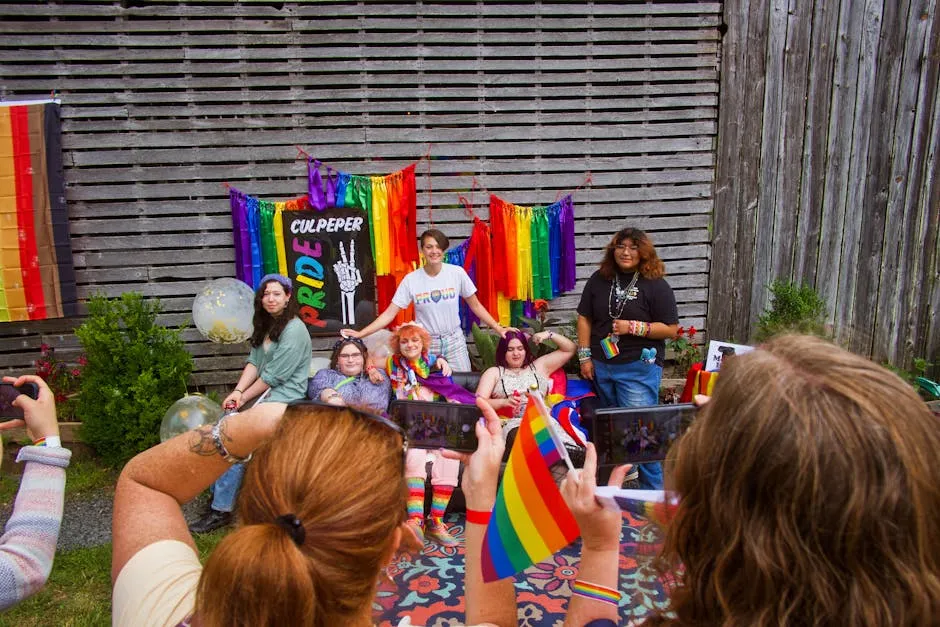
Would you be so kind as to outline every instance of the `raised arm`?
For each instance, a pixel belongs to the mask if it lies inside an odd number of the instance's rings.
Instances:
[[[560,486],[561,493],[576,519],[582,533],[582,548],[578,579],[573,585],[565,621],[565,626],[580,627],[595,619],[607,619],[619,625],[619,605],[609,596],[619,596],[619,553],[623,518],[619,509],[608,509],[601,505],[595,497],[596,485],[597,455],[593,443],[588,443],[583,469],[570,471]],[[609,485],[621,485],[629,466],[619,466],[612,472]]]
[[[514,580],[510,577],[485,584],[482,574],[482,552],[487,523],[481,519],[469,520],[477,516],[488,517],[494,506],[498,487],[498,474],[505,447],[499,419],[491,407],[482,399],[478,398],[476,403],[483,413],[483,419],[475,425],[479,448],[471,455],[444,451],[446,457],[463,461],[465,467],[461,486],[466,498],[468,517],[466,528],[465,579],[466,625],[475,625],[484,623],[505,627],[518,625]]]
[[[480,302],[476,294],[465,298],[466,303],[474,314],[489,327],[498,333],[502,338],[505,334],[510,328],[502,327]]]
[[[165,442],[135,456],[123,469],[115,490],[112,530],[113,537],[112,580],[116,578],[129,559],[141,549],[159,540],[170,539],[194,545],[180,506],[191,500],[210,485],[231,467],[216,446],[212,433],[212,425],[205,425]],[[264,403],[248,411],[234,414],[220,422],[219,437],[225,448],[233,457],[244,458],[273,433],[284,409],[283,403]]]
[[[51,571],[62,519],[66,478],[65,469],[69,464],[72,451],[58,446],[50,446],[48,439],[45,446],[26,446],[20,449],[16,462],[26,461],[25,468],[10,517],[6,524],[0,544],[0,579],[4,582],[0,588],[0,610],[8,608],[38,592],[45,584]],[[0,430],[13,429],[25,423],[29,432],[36,441],[59,436],[53,394],[44,381],[37,376],[29,375],[16,379],[4,377],[4,382],[19,385],[29,382],[39,385],[40,393],[37,401],[22,395],[12,403],[24,410],[24,420],[15,420],[0,424]]]
[[[358,330],[345,328],[340,330],[340,334],[345,337],[365,338],[378,330],[386,327],[391,323],[401,310],[401,308],[391,302],[388,307],[371,323],[362,329]]]
[[[551,331],[544,331],[534,334],[532,338],[538,345],[547,340],[552,341],[557,345],[558,349],[536,359],[534,363],[536,367],[543,375],[547,377],[557,370],[565,365],[576,352],[577,347],[574,342],[562,334]]]

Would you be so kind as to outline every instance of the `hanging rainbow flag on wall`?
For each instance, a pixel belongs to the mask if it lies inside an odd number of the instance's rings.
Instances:
[[[579,527],[562,497],[549,469],[551,465],[562,460],[561,444],[553,438],[550,428],[540,413],[535,402],[530,401],[518,430],[497,495],[495,505],[484,538],[482,553],[483,581],[488,582],[511,576],[547,558],[573,541],[580,535]]]
[[[77,315],[77,295],[65,199],[60,126],[59,104],[53,101],[24,103],[0,103],[0,321],[36,320]]]

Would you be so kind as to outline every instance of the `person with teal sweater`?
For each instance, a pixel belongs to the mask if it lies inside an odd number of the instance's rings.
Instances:
[[[223,402],[226,412],[242,409],[251,399],[259,399],[246,413],[268,416],[283,414],[287,403],[305,398],[312,350],[310,335],[305,325],[297,315],[299,305],[293,293],[291,280],[283,275],[270,274],[263,277],[255,296],[255,312],[253,320],[253,333],[249,341],[251,348],[246,365],[233,392],[228,395]],[[231,523],[237,495],[245,470],[245,463],[236,463],[213,484],[213,498],[209,512],[189,526],[193,533],[206,533]]]

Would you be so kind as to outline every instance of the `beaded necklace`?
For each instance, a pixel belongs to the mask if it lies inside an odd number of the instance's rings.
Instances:
[[[620,319],[626,302],[637,299],[638,289],[635,287],[639,277],[639,272],[635,271],[632,279],[626,288],[621,288],[619,280],[619,272],[615,273],[615,277],[611,284],[608,306],[608,312],[612,320]],[[619,308],[615,314],[614,310],[615,302]]]

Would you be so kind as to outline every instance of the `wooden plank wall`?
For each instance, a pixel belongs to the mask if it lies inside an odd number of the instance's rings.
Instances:
[[[940,22],[936,0],[818,0],[807,2],[780,0],[727,0],[723,6],[727,30],[723,42],[712,270],[709,286],[709,325],[712,336],[748,340],[770,297],[766,286],[775,279],[793,279],[814,287],[826,299],[835,338],[851,350],[908,368],[916,356],[940,362],[938,251],[938,217],[940,213],[940,96]]]
[[[571,318],[582,284],[595,267],[613,231],[632,224],[650,231],[676,288],[682,322],[704,328],[717,121],[720,2],[569,3],[559,2],[34,2],[0,1],[0,97],[10,100],[47,96],[53,89],[62,100],[67,195],[80,297],[136,290],[163,300],[166,324],[187,323],[194,294],[207,280],[234,274],[230,213],[223,181],[268,200],[286,199],[305,192],[307,170],[294,145],[351,174],[390,173],[430,152],[434,159],[419,166],[419,231],[432,220],[458,243],[470,234],[470,223],[457,203],[457,193],[468,193],[474,176],[484,188],[518,205],[548,204],[582,184],[588,171],[593,183],[575,193],[579,291],[553,301],[553,315]],[[74,356],[79,348],[71,331],[78,320],[0,325],[0,370],[26,370],[44,341]],[[192,385],[231,384],[246,355],[246,347],[213,345],[190,329],[185,336],[197,363]],[[488,196],[479,190],[471,196],[475,212],[488,218]],[[315,350],[324,350],[333,340],[314,339]]]

